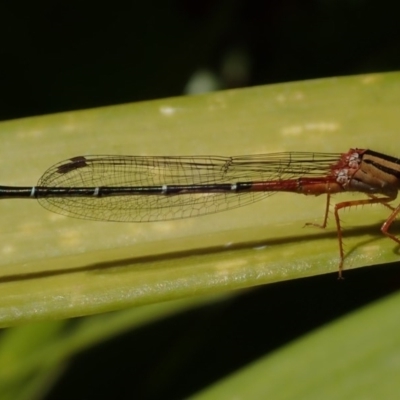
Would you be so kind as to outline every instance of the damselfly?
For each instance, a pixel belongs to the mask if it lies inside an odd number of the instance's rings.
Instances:
[[[400,210],[400,205],[392,208],[388,203],[396,199],[400,184],[400,160],[371,150],[351,149],[345,153],[288,152],[256,155],[227,157],[217,156],[203,156],[161,157],[108,155],[80,156],[63,161],[49,168],[34,187],[18,187],[0,186],[0,198],[36,198],[42,206],[54,212],[71,217],[105,221],[140,222],[161,221],[193,217],[222,211],[250,204],[278,192],[290,192],[317,196],[323,194],[327,195],[326,209],[321,227],[326,227],[331,195],[340,192],[360,192],[368,195],[366,199],[341,202],[333,206],[339,245],[339,276],[342,276],[344,253],[339,210],[359,205],[380,203],[391,209],[391,214],[381,227],[381,231],[399,244],[399,239],[387,231]]]

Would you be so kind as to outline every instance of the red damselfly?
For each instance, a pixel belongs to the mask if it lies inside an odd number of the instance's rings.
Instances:
[[[341,202],[333,206],[339,245],[339,276],[342,276],[344,256],[342,232],[339,214],[340,209],[361,205],[380,203],[391,209],[391,213],[382,226],[381,231],[396,242],[400,243],[397,237],[387,231],[400,210],[400,205],[394,208],[388,204],[396,198],[400,185],[400,160],[371,150],[351,149],[345,153],[288,152],[256,155],[227,157],[217,156],[180,156],[163,157],[104,155],[75,157],[59,163],[48,169],[34,187],[18,187],[0,186],[0,198],[36,198],[42,206],[54,212],[71,217],[105,221],[138,222],[161,221],[193,217],[222,211],[250,204],[278,192],[288,192],[317,196],[323,194],[327,196],[326,210],[321,227],[326,227],[331,195],[342,192],[359,192],[367,195],[365,199]]]

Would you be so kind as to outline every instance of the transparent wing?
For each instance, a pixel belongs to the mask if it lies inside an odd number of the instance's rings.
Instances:
[[[341,154],[325,153],[274,153],[274,154],[227,157],[212,156],[182,157],[106,156],[82,156],[61,162],[48,169],[40,179],[37,186],[45,187],[142,187],[172,185],[232,184],[240,182],[281,181],[303,177],[327,176],[340,160]],[[42,197],[38,199],[42,206],[56,213],[79,218],[109,221],[138,222],[158,221],[185,218],[224,211],[249,204],[271,195],[276,192],[249,192],[229,192],[206,193],[127,195],[104,197]]]

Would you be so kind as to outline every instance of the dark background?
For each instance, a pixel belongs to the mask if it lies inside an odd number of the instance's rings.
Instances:
[[[5,119],[171,96],[181,95],[191,76],[203,68],[215,74],[221,88],[227,88],[360,73],[395,70],[400,68],[400,3],[395,1],[329,0],[312,1],[306,0],[257,1],[251,0],[189,0],[130,2],[97,2],[49,1],[2,2],[0,6],[0,119]]]
[[[202,70],[214,76],[215,88],[228,88],[361,73],[400,70],[400,3],[393,1],[378,2],[357,0],[327,1],[292,0],[270,1],[235,0],[190,0],[131,2],[70,2],[54,1],[4,2],[0,5],[0,120],[179,95],[187,92],[188,83]],[[346,272],[346,281],[338,282],[335,274],[264,286],[242,294],[228,301],[189,312],[123,335],[85,352],[74,359],[47,399],[95,398],[142,399],[178,399],[187,396],[313,329],[397,289],[400,279],[399,266],[387,265]]]

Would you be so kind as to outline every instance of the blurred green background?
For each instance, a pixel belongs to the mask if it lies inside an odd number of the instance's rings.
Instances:
[[[334,76],[400,69],[400,26],[398,19],[400,4],[394,1],[313,1],[285,0],[278,2],[234,0],[177,0],[168,1],[93,3],[71,2],[8,2],[0,5],[1,24],[0,69],[0,120],[8,119],[229,88]],[[385,265],[348,271],[344,282],[337,283],[335,274],[275,284],[236,294],[232,297],[144,325],[134,330],[125,329],[101,343],[89,344],[55,368],[47,387],[20,398],[71,399],[127,398],[148,399],[177,399],[184,398],[313,330],[398,289],[400,282],[399,265]],[[84,319],[66,321],[60,329],[62,338],[67,337]],[[28,334],[23,341],[36,341]],[[22,364],[27,354],[17,356]],[[10,334],[11,330],[2,331],[3,338]]]

